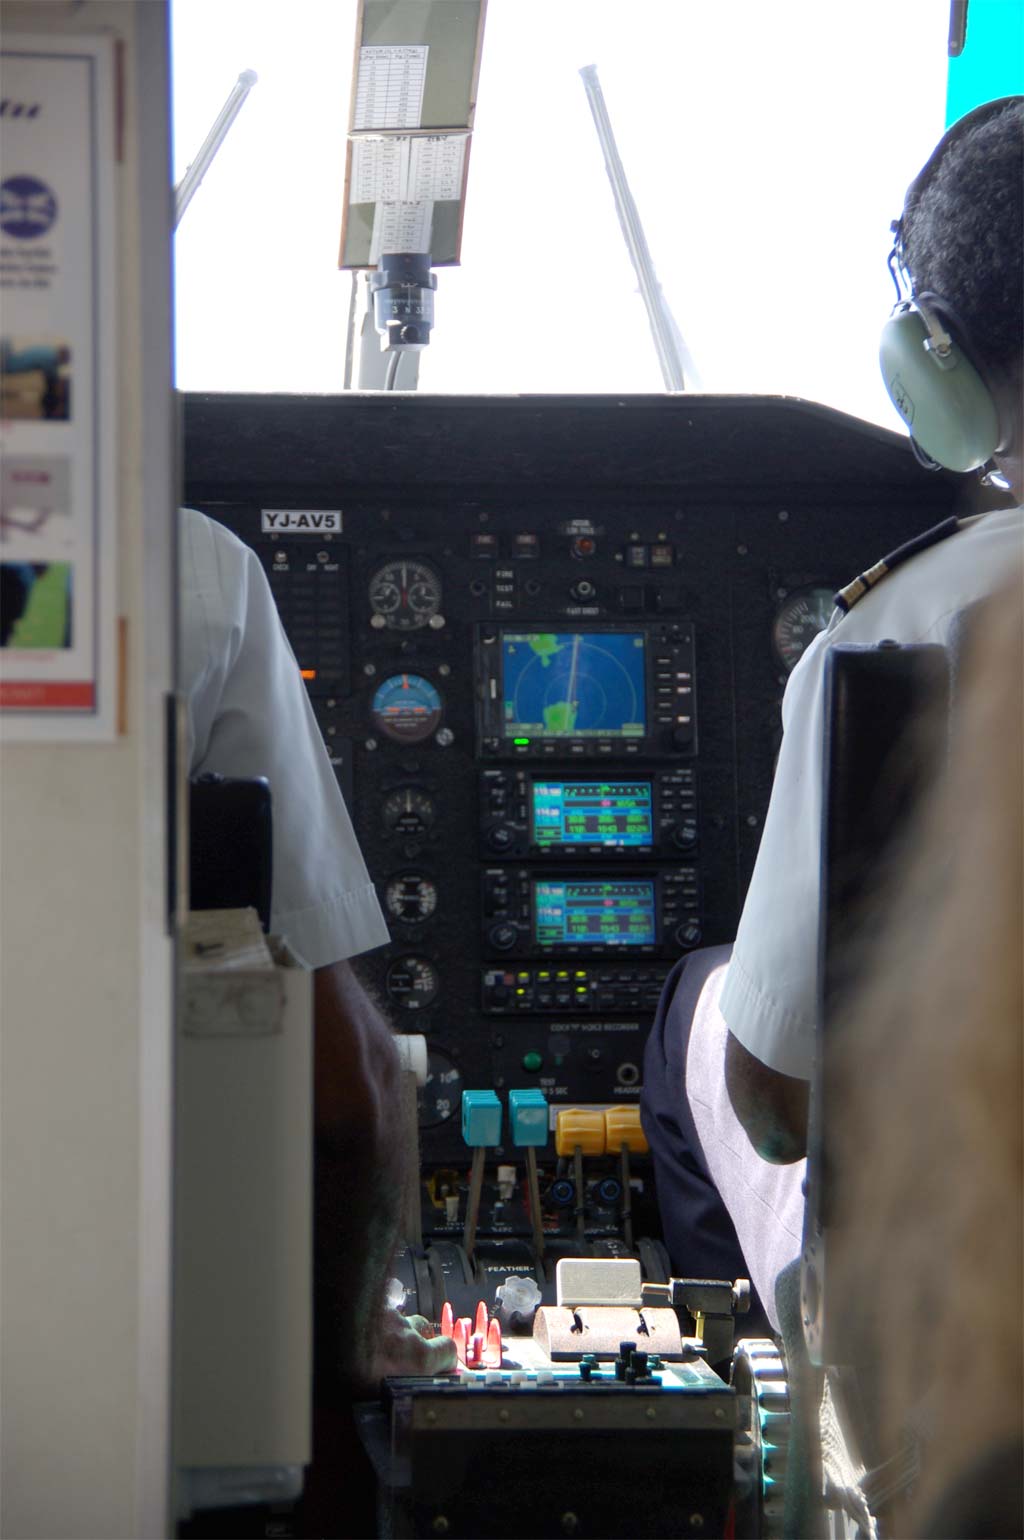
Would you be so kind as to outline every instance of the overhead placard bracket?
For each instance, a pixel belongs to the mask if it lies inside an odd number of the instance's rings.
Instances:
[[[339,265],[342,269],[374,269],[383,252],[429,252],[432,266],[455,265],[459,260],[470,147],[475,110],[486,0],[359,0]]]

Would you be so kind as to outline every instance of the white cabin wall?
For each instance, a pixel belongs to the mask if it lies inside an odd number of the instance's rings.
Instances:
[[[166,910],[165,704],[173,683],[174,504],[176,483],[171,386],[168,18],[166,0],[24,0],[2,6],[3,37],[25,32],[111,34],[123,40],[126,124],[117,190],[119,223],[119,471],[118,612],[127,626],[124,728],[110,744],[18,744],[0,741],[0,1440],[0,1532],[8,1537],[151,1536],[169,1532],[170,1167],[173,959]]]

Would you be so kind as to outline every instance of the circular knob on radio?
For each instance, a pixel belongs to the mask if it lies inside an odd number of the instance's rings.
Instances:
[[[514,842],[514,831],[506,825],[495,825],[487,833],[486,837],[489,848],[498,853],[504,852],[510,849]]]
[[[682,749],[689,746],[692,739],[692,735],[689,729],[685,727],[677,727],[671,730],[671,743],[674,748]]]
[[[695,822],[688,820],[677,826],[673,832],[672,839],[675,846],[684,851],[692,850],[696,846],[697,840],[697,828]]]
[[[508,951],[514,947],[518,938],[518,932],[514,925],[507,923],[499,923],[490,930],[488,939],[492,947],[499,951]]]
[[[675,940],[681,947],[692,948],[698,945],[701,939],[702,933],[699,923],[693,919],[679,926],[675,932]]]

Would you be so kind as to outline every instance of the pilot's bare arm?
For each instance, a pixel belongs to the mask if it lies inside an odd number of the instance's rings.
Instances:
[[[730,1032],[727,1037],[725,1064],[726,1086],[733,1109],[756,1151],[767,1161],[776,1164],[789,1164],[806,1155],[809,1082],[781,1074],[759,1061]]]
[[[454,1366],[454,1346],[446,1337],[428,1341],[384,1306],[385,1291],[399,1230],[407,1163],[416,1159],[416,1151],[403,1136],[399,1061],[391,1030],[359,982],[349,962],[339,961],[314,972],[314,1067],[315,1183],[318,1363],[342,1393],[368,1388],[386,1373],[437,1373]]]

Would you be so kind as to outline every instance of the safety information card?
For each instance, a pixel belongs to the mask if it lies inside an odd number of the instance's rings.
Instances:
[[[0,144],[0,719],[4,740],[111,738],[116,724],[116,286],[117,234],[114,200],[115,109],[111,43],[108,39],[64,36],[5,37],[0,55],[3,123]]]

